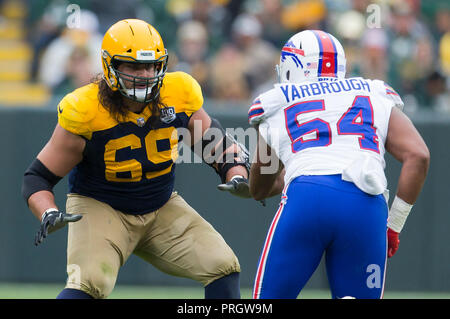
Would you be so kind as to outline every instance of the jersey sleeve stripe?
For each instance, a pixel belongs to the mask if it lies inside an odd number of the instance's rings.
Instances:
[[[389,94],[399,96],[397,93],[392,91],[386,90],[386,93]]]
[[[258,99],[254,101],[250,108],[251,110],[254,106],[258,105],[261,105],[261,101]]]
[[[258,108],[254,108],[249,111],[248,115],[249,119],[252,118],[256,116],[262,115],[264,112],[263,108],[261,107],[256,107]]]
[[[392,89],[389,89],[387,86],[386,88],[386,94],[389,94],[399,96],[399,94]]]
[[[390,86],[385,83],[384,84],[386,90],[386,94],[390,94],[399,96],[399,94]]]

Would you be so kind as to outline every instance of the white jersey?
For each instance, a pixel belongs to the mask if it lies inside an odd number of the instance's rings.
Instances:
[[[403,108],[403,103],[399,95],[389,86],[382,81],[359,78],[340,79],[330,78],[320,78],[320,81],[296,83],[281,83],[256,98],[249,111],[249,124],[259,125],[260,134],[272,148],[286,168],[285,185],[299,175],[323,175],[342,174],[343,179],[354,183],[362,190],[370,194],[377,195],[387,192],[387,183],[384,171],[385,165],[384,154],[389,120],[392,107]]]

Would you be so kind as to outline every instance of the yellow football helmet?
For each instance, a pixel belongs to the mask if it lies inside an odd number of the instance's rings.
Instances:
[[[101,54],[103,70],[103,76],[110,88],[115,91],[118,90],[126,97],[136,101],[148,103],[153,100],[158,96],[167,67],[168,57],[167,51],[164,46],[161,36],[155,28],[146,22],[138,19],[126,19],[118,22],[110,27],[104,36],[102,44]],[[154,64],[156,75],[153,77],[143,77],[135,76],[121,72],[117,68],[121,62]],[[132,88],[126,88],[123,78],[134,83]],[[137,83],[140,88],[135,88]],[[144,83],[146,88],[142,88]]]

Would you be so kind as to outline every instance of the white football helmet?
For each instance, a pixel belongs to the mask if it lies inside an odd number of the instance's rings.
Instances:
[[[344,78],[346,71],[346,61],[344,49],[338,40],[332,35],[326,32],[318,30],[307,30],[298,33],[291,37],[284,46],[281,51],[280,63],[277,67],[277,71],[280,82],[300,82],[308,80],[316,80],[320,77],[327,77]]]

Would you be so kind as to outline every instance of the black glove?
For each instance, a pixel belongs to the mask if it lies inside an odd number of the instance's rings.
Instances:
[[[249,184],[247,179],[241,176],[239,176],[232,178],[229,182],[222,184],[220,184],[217,186],[219,190],[224,191],[228,191],[232,194],[236,196],[246,198],[250,198],[251,196],[249,189]],[[265,200],[262,200],[261,203],[265,208],[266,205]]]
[[[39,245],[47,235],[65,226],[69,222],[75,222],[81,219],[83,215],[75,214],[68,214],[55,209],[53,210],[48,210],[43,214],[41,222],[40,228],[35,237],[35,246]]]
[[[245,177],[237,176],[232,178],[229,182],[222,184],[220,184],[217,186],[219,190],[225,191],[229,191],[232,194],[236,196],[246,198],[250,198],[251,196],[250,194],[248,181]]]

